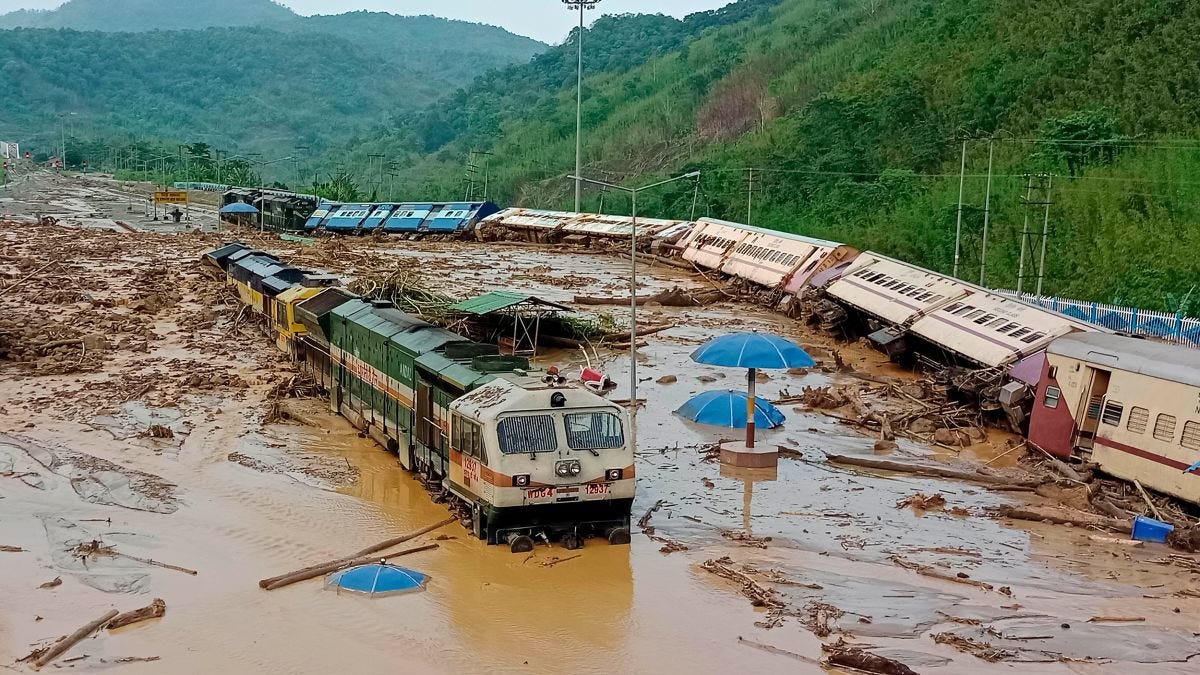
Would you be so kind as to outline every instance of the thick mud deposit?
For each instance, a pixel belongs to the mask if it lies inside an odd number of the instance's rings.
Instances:
[[[291,375],[290,366],[191,261],[216,238],[7,226],[0,228],[0,289],[27,275],[22,258],[50,255],[36,239],[68,234],[77,280],[92,300],[53,305],[37,285],[0,297],[0,313],[33,326],[38,312],[69,324],[102,308],[138,317],[91,359],[77,348],[20,349],[30,360],[0,363],[0,545],[23,550],[0,554],[0,664],[24,671],[17,659],[115,608],[125,612],[163,598],[167,616],[84,640],[58,661],[77,670],[140,669],[149,672],[612,672],[820,672],[821,644],[844,639],[927,673],[1189,673],[1198,668],[1200,599],[1177,594],[1196,590],[1196,575],[1162,562],[1166,548],[1098,541],[1083,529],[999,521],[987,509],[1026,497],[966,483],[855,471],[825,462],[825,453],[875,456],[875,440],[821,413],[792,410],[784,427],[759,438],[791,450],[774,473],[734,471],[708,458],[707,443],[737,434],[686,423],[670,413],[690,395],[710,388],[742,388],[742,373],[693,365],[686,355],[709,336],[750,327],[793,335],[828,366],[835,347],[856,371],[897,376],[881,355],[830,343],[775,315],[730,303],[699,309],[646,307],[643,320],[677,327],[654,335],[639,353],[638,519],[648,514],[628,548],[591,540],[580,552],[544,546],[522,555],[483,545],[454,524],[417,539],[440,546],[397,561],[433,575],[425,593],[373,600],[332,593],[317,579],[267,593],[256,582],[440,521],[447,513],[390,456],[312,399],[286,401],[285,410],[307,424],[263,424],[270,389]],[[424,273],[465,295],[476,290],[519,287],[560,302],[576,294],[623,295],[629,263],[596,255],[514,247],[362,240],[322,260],[329,270],[355,275],[359,251],[419,259]],[[130,272],[162,266],[179,295],[152,311],[129,308],[153,288],[103,280],[116,260]],[[773,372],[758,388],[765,397],[848,381],[851,375]],[[679,269],[643,268],[645,290],[705,284]],[[116,555],[79,556],[76,547],[96,540],[122,554],[196,570],[194,575]],[[628,397],[626,356],[600,350],[603,366],[621,385],[612,397]],[[889,457],[945,458],[946,451],[902,440]],[[946,505],[923,511],[895,504],[918,493],[943,495]],[[585,361],[580,351],[546,352],[539,361],[573,369]],[[263,238],[258,246],[304,257],[321,258],[321,252]],[[990,461],[1004,448],[982,444],[962,453]],[[46,331],[23,332],[16,340],[54,340]],[[161,657],[155,662],[119,662],[125,657]],[[1142,620],[1088,622],[1095,616]]]

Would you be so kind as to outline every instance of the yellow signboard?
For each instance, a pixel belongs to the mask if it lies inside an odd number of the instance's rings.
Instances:
[[[157,204],[188,204],[188,195],[187,191],[156,191],[154,194],[154,202]]]

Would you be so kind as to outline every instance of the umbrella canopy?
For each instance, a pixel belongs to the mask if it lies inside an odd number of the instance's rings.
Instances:
[[[715,338],[704,344],[691,355],[692,360],[700,363],[719,366],[769,369],[806,368],[816,365],[814,359],[795,343],[785,338],[769,334],[750,332],[731,334]]]
[[[237,214],[241,213],[252,214],[260,213],[258,209],[252,205],[242,202],[234,202],[220,209],[220,214]]]
[[[704,424],[734,428],[746,428],[749,411],[748,393],[728,390],[701,393],[690,400],[674,412],[691,420]],[[774,428],[783,424],[786,418],[779,409],[760,397],[755,397],[755,425],[759,427]]]
[[[381,563],[360,566],[338,571],[329,575],[326,581],[326,587],[341,591],[344,590],[374,596],[385,595],[422,590],[429,579],[428,575],[403,567]]]

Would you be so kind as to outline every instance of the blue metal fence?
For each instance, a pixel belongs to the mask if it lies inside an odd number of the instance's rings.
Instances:
[[[1044,296],[1007,290],[995,290],[997,294],[1047,308],[1072,317],[1116,331],[1158,339],[1186,346],[1200,348],[1200,319],[1170,313],[1111,305],[1107,304]]]

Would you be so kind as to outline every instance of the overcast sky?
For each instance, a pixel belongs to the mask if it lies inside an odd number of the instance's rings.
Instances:
[[[499,25],[513,32],[553,43],[562,41],[579,16],[568,11],[559,0],[281,0],[283,4],[302,14],[333,14],[360,9],[412,15],[426,14]],[[664,13],[678,16],[728,5],[733,0],[601,0],[599,9],[587,12],[589,23],[601,14],[638,12],[647,13]],[[23,8],[49,9],[62,5],[64,0],[0,0],[0,13]]]

